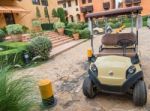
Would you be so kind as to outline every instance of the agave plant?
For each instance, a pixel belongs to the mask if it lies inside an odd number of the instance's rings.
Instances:
[[[29,111],[34,105],[34,103],[32,95],[33,86],[33,82],[29,81],[31,80],[31,77],[26,77],[28,76],[22,77],[14,77],[14,74],[10,73],[12,72],[8,70],[11,68],[7,67],[6,68],[0,69],[0,111]]]

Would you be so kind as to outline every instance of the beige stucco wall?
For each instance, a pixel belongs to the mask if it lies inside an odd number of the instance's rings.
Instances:
[[[32,0],[23,0],[19,2],[20,1],[10,0],[1,0],[0,3],[0,5],[12,5],[16,6],[21,7],[27,10],[30,10],[30,13],[20,13],[14,14],[15,21],[16,23],[24,25],[30,28],[31,30],[32,28],[32,20],[35,19],[36,19],[36,6],[38,6],[41,14],[41,16],[40,20],[43,22],[48,22],[48,20],[49,19],[45,18],[44,11],[44,7],[46,7],[41,5],[43,4],[38,5],[34,5],[32,4]],[[57,7],[57,1],[55,0],[48,0],[49,5],[48,8],[51,21],[53,21],[53,18],[51,12],[52,14],[52,9]],[[5,22],[5,18],[4,20],[3,14],[0,14],[0,18],[2,18],[2,21],[0,23],[0,27],[2,27],[6,25]]]
[[[71,21],[70,15],[72,15],[74,19],[75,22],[78,22],[77,15],[78,14],[80,14],[79,2],[77,6],[75,0],[72,0],[71,3],[71,7],[68,7],[68,3],[66,1],[66,8],[63,9],[66,10],[68,13],[68,18],[70,23]],[[58,6],[63,8],[63,3],[59,4]],[[75,10],[78,8],[78,11]]]

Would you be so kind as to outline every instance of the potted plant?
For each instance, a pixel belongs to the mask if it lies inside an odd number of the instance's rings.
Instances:
[[[33,29],[36,33],[37,32],[41,31],[41,22],[38,20],[33,20],[32,23]]]
[[[6,35],[4,31],[0,29],[0,42],[4,41],[4,39]]]
[[[22,36],[23,30],[22,25],[18,24],[14,24],[6,26],[6,30],[9,36],[10,34],[12,39],[14,41],[21,41],[22,40]]]
[[[73,36],[74,40],[79,40],[80,39],[79,32],[78,30],[73,30]]]
[[[79,40],[80,39],[79,34],[79,26],[76,22],[73,26],[73,36],[74,40]]]
[[[54,27],[60,35],[64,35],[64,31],[65,25],[63,22],[56,22],[54,25]]]

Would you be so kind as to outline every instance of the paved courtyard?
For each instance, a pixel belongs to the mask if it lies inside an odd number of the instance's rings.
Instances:
[[[57,106],[49,110],[51,111],[150,111],[150,90],[148,89],[150,82],[150,73],[149,75],[150,70],[149,66],[150,62],[150,30],[146,28],[144,28],[140,30],[139,38],[140,40],[139,45],[140,43],[139,47],[141,54],[141,59],[143,67],[145,79],[148,91],[148,100],[147,105],[142,108],[140,107],[135,107],[132,102],[131,98],[127,96],[122,96],[107,94],[100,94],[94,99],[90,100],[83,96],[82,91],[82,84],[85,77],[87,76],[86,71],[87,67],[86,62],[87,59],[86,54],[87,49],[90,47],[90,41],[85,42],[76,47],[69,50],[51,59],[45,63],[36,67],[34,67],[17,71],[17,75],[32,75],[34,79],[38,82],[41,79],[50,79],[52,82],[55,94],[55,96],[57,99]],[[97,37],[95,37],[94,42],[95,46],[97,46],[97,51],[100,44],[101,35]],[[39,90],[37,85],[35,89],[36,95],[36,97],[40,103],[41,100]],[[42,109],[38,108],[34,111],[42,111],[40,110]]]

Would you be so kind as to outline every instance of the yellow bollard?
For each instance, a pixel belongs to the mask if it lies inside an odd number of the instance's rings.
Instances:
[[[92,49],[88,49],[87,52],[88,59],[90,56],[91,58],[93,54]]]
[[[88,61],[91,62],[92,56],[93,58],[93,53],[92,49],[88,49],[87,52]]]
[[[52,107],[56,105],[56,98],[55,100],[54,96],[52,88],[52,85],[50,80],[44,79],[46,80],[40,80],[39,83],[39,87],[41,95],[42,101],[44,106],[48,106]]]

